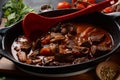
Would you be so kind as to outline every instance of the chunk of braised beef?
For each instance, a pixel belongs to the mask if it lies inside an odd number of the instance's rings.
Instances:
[[[31,42],[30,44],[25,36],[19,36],[21,37],[17,37],[19,38],[15,40],[17,45],[15,45],[14,50],[18,51],[16,52],[22,51],[28,54],[30,52],[31,46]]]
[[[41,38],[41,43],[44,45],[49,43],[51,38],[51,36],[52,35],[48,34],[46,36]]]
[[[71,54],[72,53],[72,49],[69,48],[65,49],[64,55],[65,54]]]
[[[58,53],[63,54],[67,54],[72,53],[72,49],[71,48],[67,48],[67,46],[63,44],[62,44],[58,46],[60,47],[59,48],[58,51],[59,49]]]
[[[24,49],[26,48],[21,48],[21,50],[28,54],[29,54],[29,53],[31,49],[32,48]]]
[[[64,63],[60,63],[59,66],[68,66],[72,64],[68,62],[62,62]]]
[[[27,58],[27,54],[25,52],[21,51],[20,50],[17,54],[18,60],[21,62],[26,62]]]
[[[55,54],[55,60],[61,62],[70,62],[74,60],[75,59],[75,55],[73,54],[63,54],[57,53],[59,54]]]
[[[53,43],[50,43],[49,47],[51,51],[53,54],[58,52],[58,44],[56,43],[57,44]]]
[[[55,59],[54,56],[39,56],[33,59],[34,58],[28,58],[26,61],[27,64],[31,64],[36,65],[45,66],[49,65],[49,63],[53,61]]]
[[[39,49],[33,51],[32,52],[29,56],[29,58],[36,58],[37,55],[40,54]]]
[[[43,58],[39,58],[37,57],[35,58],[27,58],[26,63],[29,64],[35,65],[40,64],[42,64]]]
[[[53,61],[49,63],[49,66],[60,66],[60,62],[57,61]]]
[[[66,43],[66,47],[72,49],[74,45],[75,46],[76,45],[74,41],[72,40],[67,40]]]
[[[26,60],[26,64],[32,64],[32,59],[31,58],[27,58]]]
[[[74,25],[69,25],[71,26],[67,27],[67,29],[70,34],[74,34],[75,32]]]
[[[74,25],[70,23],[64,23],[66,24],[62,24],[61,27],[61,32],[62,34],[66,34],[69,33],[73,35],[74,34],[76,34],[76,29]]]
[[[73,39],[74,39],[75,35],[73,35],[70,33],[67,34],[67,35],[70,40]]]
[[[62,23],[59,23],[56,25],[52,28],[51,27],[51,32],[61,32],[61,27]]]
[[[89,52],[89,48],[85,47],[79,47],[80,53],[84,54],[88,54]]]
[[[88,47],[92,46],[91,45],[91,43],[88,39],[89,34],[91,34],[95,29],[96,28],[89,26],[91,27],[87,27],[84,31],[83,29],[83,33],[82,31],[80,35],[79,33],[76,38],[77,42],[79,46]]]
[[[34,59],[33,61],[32,59],[32,64],[35,64],[42,63],[42,59]]]
[[[20,44],[20,48],[22,49],[26,49],[26,50],[30,48],[31,48],[31,42],[30,44],[25,36],[21,36],[17,39],[17,43]]]
[[[90,49],[91,56],[92,55],[94,55],[96,53],[97,47],[96,45],[92,45]]]
[[[53,61],[55,58],[54,56],[46,56],[48,57],[44,57],[42,63],[43,61],[43,65],[49,65],[49,63]]]
[[[72,50],[72,53],[74,53],[74,55],[81,56],[83,56],[89,53],[89,48],[86,47],[74,46]]]
[[[56,42],[62,40],[66,39],[65,38],[61,33],[57,33],[51,32],[50,36],[51,34],[51,38],[50,42]]]
[[[27,41],[19,41],[18,45],[19,43],[20,45],[20,50],[21,50],[27,53],[28,54],[29,53],[31,48],[31,44]]]
[[[86,28],[85,26],[84,28],[82,24],[78,25],[76,25],[76,32],[77,34],[81,34]]]
[[[16,46],[15,45],[14,50],[18,52],[19,50],[20,52],[21,48]]]
[[[65,50],[66,46],[64,45],[60,45],[58,46],[59,48],[59,53],[64,54],[65,52]]]
[[[102,51],[111,51],[113,49],[104,45],[98,45],[97,48],[97,50]]]
[[[89,59],[86,57],[80,57],[82,58],[77,58],[71,63],[73,64],[77,64],[88,61]]]
[[[89,47],[87,48],[91,47],[92,44],[91,43],[88,39],[88,37],[85,37],[83,38],[79,35],[75,37],[75,41],[78,46]]]
[[[106,37],[103,42],[102,42],[97,46],[97,50],[102,51],[111,51],[112,49],[112,45],[113,47],[112,41],[110,37],[111,36],[106,36]]]
[[[80,37],[85,38],[87,38],[91,32],[92,32],[96,29],[94,27],[90,26],[91,27],[87,27],[80,35]]]
[[[112,48],[114,44],[113,44],[111,39],[110,36],[106,35],[106,37],[102,43],[99,45],[105,45],[103,46],[108,47]]]
[[[62,28],[61,33],[64,35],[68,33],[68,32],[67,28]]]
[[[79,46],[73,46],[72,51],[72,53],[77,54],[81,54],[79,48]]]
[[[107,47],[104,45],[96,45],[95,47],[95,45],[91,47],[91,57],[94,57],[92,56],[97,57],[98,57],[103,55],[107,53],[113,49],[109,47]]]
[[[49,66],[60,66],[60,62],[57,61],[53,61],[49,63]]]
[[[31,48],[31,44],[27,41],[23,42],[20,42],[21,46],[20,44],[21,49],[26,49],[26,50],[30,48]]]
[[[98,31],[95,31],[93,32],[89,35],[88,40],[90,40],[92,43],[92,45],[96,45],[100,43],[106,38],[105,33],[101,31],[102,32]]]
[[[73,43],[71,44],[75,44],[76,43],[74,39],[76,37],[72,35],[68,33],[68,34],[65,35],[65,39],[62,41],[66,44],[68,44],[66,45]]]
[[[87,40],[82,40],[77,44],[83,47],[89,47],[87,48],[91,47],[91,42]]]
[[[50,62],[54,61],[54,56],[46,56],[39,58],[37,64],[35,65],[42,66],[49,66],[50,64]],[[39,61],[40,58],[41,61]]]
[[[36,41],[32,43],[32,49],[33,51],[41,48],[42,46],[41,47],[41,43],[40,39],[37,39]]]

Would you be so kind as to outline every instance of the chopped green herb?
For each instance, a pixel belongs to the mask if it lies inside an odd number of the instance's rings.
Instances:
[[[0,77],[0,80],[6,80],[6,78],[4,77]]]
[[[7,19],[7,21],[5,25],[5,27],[7,27],[20,20],[24,17],[24,15],[28,13],[29,12],[31,12],[35,10],[33,9],[32,8],[28,6],[23,3],[23,0],[10,0],[3,6],[4,16],[3,17]]]
[[[112,69],[109,67],[102,67],[102,69],[100,73],[102,77],[102,80],[114,80],[115,77],[118,73],[119,72]]]

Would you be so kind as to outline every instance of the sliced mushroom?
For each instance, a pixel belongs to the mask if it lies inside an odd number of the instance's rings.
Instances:
[[[50,42],[54,42],[62,40],[66,39],[65,38],[61,33],[57,33],[51,32],[51,38]]]
[[[17,54],[19,61],[24,62],[26,62],[27,58],[27,56],[25,52],[21,51],[20,50]]]

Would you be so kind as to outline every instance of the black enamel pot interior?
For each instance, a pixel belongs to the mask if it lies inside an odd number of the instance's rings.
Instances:
[[[3,33],[4,35],[2,41],[2,49],[0,49],[0,54],[15,63],[15,64],[19,69],[31,74],[39,76],[50,77],[60,77],[71,76],[79,74],[89,70],[94,67],[99,63],[107,58],[114,53],[119,48],[120,44],[120,28],[118,24],[115,19],[115,17],[119,17],[120,15],[118,15],[119,13],[115,13],[108,15],[106,15],[101,13],[95,12],[97,13],[94,13],[82,16],[72,19],[70,19],[76,21],[80,22],[83,21],[98,25],[102,28],[109,32],[112,36],[115,44],[114,49],[108,53],[93,60],[92,60],[78,64],[67,66],[56,66],[58,67],[52,66],[43,66],[41,67],[30,65],[23,63],[20,62],[14,59],[11,52],[11,46],[13,42],[19,35],[23,34],[22,25],[22,21],[16,23],[12,26],[9,28],[0,31],[1,35]],[[56,16],[65,14],[76,11],[77,10],[55,10],[57,11],[53,11],[42,13],[41,14],[41,15],[48,16]]]

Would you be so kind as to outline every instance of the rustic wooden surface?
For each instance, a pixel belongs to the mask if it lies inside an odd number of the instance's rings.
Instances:
[[[32,76],[28,74],[21,71],[17,68],[16,67],[14,64],[14,63],[3,57],[0,59],[0,72],[8,74],[18,75],[22,77],[24,76],[28,77]],[[95,69],[94,69],[90,71],[85,73],[74,76],[69,77],[57,78],[52,78],[52,80],[57,80],[55,79],[60,80],[99,80],[99,79],[96,74]],[[120,65],[120,59],[119,61],[120,53],[120,52],[118,52],[116,53],[107,59],[114,62]]]

